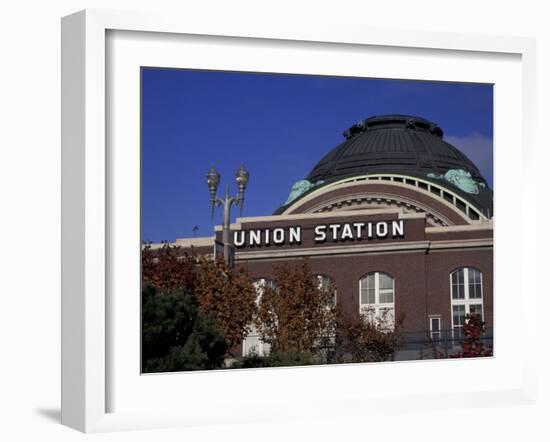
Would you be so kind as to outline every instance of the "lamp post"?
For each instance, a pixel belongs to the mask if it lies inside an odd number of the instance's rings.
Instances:
[[[240,207],[241,216],[244,203],[244,194],[249,178],[249,174],[242,164],[235,175],[238,188],[238,194],[232,198],[229,194],[229,185],[227,185],[224,197],[221,198],[217,196],[217,191],[219,184],[221,175],[213,166],[207,174],[206,179],[209,190],[212,207],[212,218],[214,215],[214,211],[217,206],[223,205],[223,233],[224,259],[227,266],[231,265],[230,254],[230,216],[231,206],[235,205]]]

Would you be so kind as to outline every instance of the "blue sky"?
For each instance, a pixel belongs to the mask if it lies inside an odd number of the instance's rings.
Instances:
[[[444,139],[459,148],[474,161],[492,187],[493,177],[493,85],[337,77],[147,68],[142,68],[142,240],[155,242],[193,236],[193,226],[199,226],[197,236],[212,236],[214,225],[221,222],[220,208],[212,220],[205,175],[213,164],[221,174],[220,192],[229,183],[233,194],[236,190],[234,175],[241,163],[250,171],[243,216],[271,215],[285,200],[293,183],[305,177],[321,157],[344,140],[342,132],[361,119],[376,115],[397,113],[417,115],[437,123],[445,131]],[[232,220],[239,211],[233,208]]]

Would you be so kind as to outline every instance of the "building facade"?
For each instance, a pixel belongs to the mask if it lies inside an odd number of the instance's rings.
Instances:
[[[487,326],[487,338],[492,344],[493,308],[493,193],[477,167],[459,150],[443,140],[443,130],[425,119],[402,115],[388,115],[362,120],[344,132],[345,140],[323,157],[306,178],[297,182],[292,188],[288,199],[273,215],[238,218],[231,228],[235,265],[246,266],[261,292],[262,285],[271,284],[277,264],[308,258],[313,271],[322,280],[330,280],[336,287],[336,302],[345,313],[385,314],[393,320],[399,318],[408,343],[396,358],[411,359],[430,356],[428,349],[434,341],[441,341],[442,351],[448,351],[458,342],[467,313],[480,313]],[[222,242],[221,227],[217,227],[214,237],[176,240],[176,244],[185,248],[193,246],[200,252],[211,253],[215,243]],[[270,351],[253,332],[238,350],[244,355],[253,349],[260,354]]]

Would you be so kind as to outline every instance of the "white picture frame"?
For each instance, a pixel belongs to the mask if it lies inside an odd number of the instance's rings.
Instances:
[[[199,407],[193,415],[187,410],[109,411],[108,396],[113,386],[109,376],[113,357],[108,338],[112,315],[107,291],[109,274],[107,267],[109,243],[113,240],[108,225],[112,202],[109,192],[108,135],[106,131],[108,86],[106,81],[107,51],[107,32],[137,32],[171,35],[217,36],[229,40],[235,38],[303,43],[374,47],[381,51],[397,48],[404,50],[424,49],[446,53],[470,53],[482,60],[485,54],[503,54],[521,57],[521,155],[524,162],[520,174],[529,174],[535,154],[534,121],[535,91],[535,45],[533,39],[408,31],[394,32],[319,23],[301,27],[280,23],[271,27],[242,20],[228,23],[211,23],[206,18],[157,16],[150,14],[87,10],[63,18],[62,25],[62,350],[62,423],[83,432],[92,432],[193,425],[206,425],[213,422],[239,422],[335,415],[334,400],[338,401],[338,413],[368,413],[374,409],[388,411],[397,410],[466,407],[473,401],[486,406],[502,403],[526,404],[535,401],[535,324],[532,320],[526,327],[526,361],[522,361],[522,374],[509,385],[491,389],[438,394],[408,395],[392,389],[375,401],[360,391],[353,398],[336,392],[326,400],[312,399],[310,409],[300,406],[283,408],[277,402],[242,419],[235,417],[235,410],[224,410],[224,404],[209,414]],[[527,220],[536,218],[536,189],[515,189],[522,202],[518,238],[522,275],[528,271],[529,257],[537,255],[534,237],[528,235]],[[523,309],[537,304],[535,281],[523,278],[522,294],[518,302]],[[304,369],[253,371],[253,376],[290,377]],[[341,367],[353,378],[363,366]],[[406,370],[424,370],[420,363],[408,363]],[[170,388],[177,378],[163,377],[164,387]],[[498,260],[499,246],[497,234],[495,252]]]

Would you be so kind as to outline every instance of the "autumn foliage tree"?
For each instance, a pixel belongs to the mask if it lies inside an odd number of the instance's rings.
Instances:
[[[180,247],[166,244],[159,248],[154,250],[147,244],[142,249],[142,277],[144,285],[149,285],[155,289],[158,296],[163,296],[178,290],[183,289],[186,293],[190,293],[200,312],[206,317],[213,317],[216,322],[217,327],[224,336],[228,350],[241,342],[248,332],[256,307],[255,301],[256,295],[252,281],[245,268],[233,268],[226,266],[223,260],[214,260],[203,255],[199,255],[193,251],[183,253]]]
[[[333,302],[335,289],[331,284],[323,289],[317,276],[312,273],[308,260],[304,258],[300,263],[292,267],[286,263],[275,268],[275,287],[264,287],[259,301],[258,310],[255,320],[255,325],[263,341],[271,344],[272,352],[316,352],[322,345],[323,341],[335,335],[336,319],[336,308]]]
[[[342,358],[348,358],[352,362],[376,362],[387,361],[402,345],[403,338],[400,329],[402,323],[404,318],[401,317],[396,320],[382,316],[374,317],[366,312],[358,316],[350,317],[346,317],[341,320],[342,340],[340,352]]]
[[[196,278],[196,267],[197,257],[192,249],[191,252],[181,253],[180,247],[164,244],[161,248],[153,250],[150,245],[145,245],[142,249],[142,278],[144,283],[153,287],[160,293],[170,293],[178,289],[194,290]]]
[[[250,330],[251,323],[256,310],[256,292],[250,276],[245,268],[232,268],[226,265],[223,260],[214,260],[204,257],[200,257],[198,263],[198,270],[196,274],[196,280],[195,293],[199,307],[204,313],[212,313],[216,319],[219,328],[224,335],[229,348],[233,347],[242,342]]]
[[[466,314],[466,320],[462,328],[464,337],[461,350],[449,357],[456,358],[479,357],[492,356],[492,349],[486,346],[485,345],[482,340],[482,336],[485,331],[485,324],[482,320],[481,315],[477,314]]]

